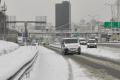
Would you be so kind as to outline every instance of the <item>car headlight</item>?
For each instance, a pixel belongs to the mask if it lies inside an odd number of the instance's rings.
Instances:
[[[89,43],[86,44],[89,45]]]
[[[82,48],[79,46],[78,49],[79,50]]]
[[[68,50],[68,48],[67,47],[63,48]]]

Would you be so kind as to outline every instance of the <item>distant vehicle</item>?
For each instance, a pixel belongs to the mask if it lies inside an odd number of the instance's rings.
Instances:
[[[63,38],[61,44],[61,50],[64,55],[69,54],[73,54],[73,53],[77,54],[81,54],[81,47],[78,39],[76,38]]]
[[[79,41],[81,45],[86,45],[87,43],[86,39],[84,38],[79,38]]]
[[[42,45],[49,45],[49,43],[47,42],[41,42]]]
[[[22,36],[18,36],[17,41],[20,46],[24,46],[23,37]]]
[[[87,43],[87,48],[88,48],[92,47],[97,48],[97,44],[95,39],[89,39]]]
[[[38,46],[40,44],[36,42],[31,44],[33,45],[31,46]]]

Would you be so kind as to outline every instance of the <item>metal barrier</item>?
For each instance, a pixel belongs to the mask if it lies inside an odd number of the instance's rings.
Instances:
[[[36,60],[38,56],[38,50],[37,52],[33,58],[25,64],[13,75],[6,80],[25,80],[23,79],[26,75],[26,78],[30,77],[29,74],[30,76],[30,71],[31,71]]]
[[[98,43],[99,46],[102,46],[114,48],[120,48],[120,43]]]

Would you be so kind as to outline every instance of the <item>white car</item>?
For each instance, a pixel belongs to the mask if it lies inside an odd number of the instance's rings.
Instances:
[[[77,54],[81,54],[81,47],[78,39],[76,38],[63,38],[61,44],[61,50],[64,55],[69,54],[73,54],[73,53]]]
[[[40,45],[36,42],[31,44],[33,45],[31,46],[36,46]]]
[[[88,48],[92,47],[97,48],[97,44],[95,39],[89,39],[87,43],[87,48]]]
[[[86,39],[84,38],[80,38],[79,41],[81,45],[86,45],[87,43]]]

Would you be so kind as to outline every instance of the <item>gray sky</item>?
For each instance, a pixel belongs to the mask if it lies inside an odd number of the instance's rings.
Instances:
[[[2,5],[4,1],[6,2],[7,7],[8,11],[7,9],[7,14],[11,16],[16,16],[17,18],[17,20],[34,20],[35,16],[47,16],[48,18],[48,22],[52,22],[54,25],[55,17],[55,3],[58,2],[56,3],[63,1],[63,0],[2,0]],[[87,15],[89,15],[93,16],[98,20],[103,20],[101,21],[108,20],[110,18],[111,14],[110,7],[104,4],[109,3],[113,3],[116,1],[114,0],[71,0],[72,13],[71,14],[72,22],[78,23],[82,19],[89,19],[93,18]]]

